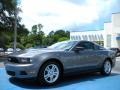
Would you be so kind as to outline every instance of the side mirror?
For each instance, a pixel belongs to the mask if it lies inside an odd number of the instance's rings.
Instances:
[[[84,49],[84,47],[75,47],[74,51],[77,52],[85,50]]]

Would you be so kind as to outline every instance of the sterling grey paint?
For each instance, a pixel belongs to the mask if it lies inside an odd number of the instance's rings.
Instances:
[[[76,46],[76,44],[75,44],[72,49],[68,50],[69,51],[59,50],[45,48],[43,49],[32,49],[17,53],[9,55],[9,57],[24,58],[29,58],[33,61],[29,64],[21,64],[9,62],[8,59],[5,63],[6,72],[7,71],[14,71],[16,73],[14,77],[21,78],[26,78],[37,77],[38,73],[42,64],[46,62],[46,61],[55,59],[59,61],[63,66],[63,73],[69,73],[75,71],[73,72],[78,72],[78,70],[82,71],[87,70],[97,69],[101,69],[102,66],[104,61],[106,58],[110,58],[113,66],[115,65],[115,53],[113,51],[105,49],[97,50],[81,50],[78,52],[76,52],[73,50]],[[26,75],[20,75],[20,71],[24,71],[28,74]],[[84,42],[82,41],[77,41],[77,43]],[[97,44],[92,43],[95,45]],[[86,42],[88,42],[87,40]]]

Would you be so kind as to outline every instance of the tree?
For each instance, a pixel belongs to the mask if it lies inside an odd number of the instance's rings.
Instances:
[[[22,25],[20,23],[17,30],[19,31],[17,31],[19,36],[25,36],[29,34],[29,33],[28,29],[24,26],[26,25]]]
[[[67,40],[71,37],[70,36],[69,33],[70,35],[69,31],[66,31],[66,32],[63,30],[57,30],[54,34],[54,40],[55,42],[60,41]],[[62,39],[61,40],[61,38],[62,38]]]
[[[5,49],[6,49],[6,44],[8,39],[6,35],[3,33],[1,33],[0,36],[0,47],[1,47]]]
[[[70,38],[70,32],[68,31],[66,31],[66,37],[69,38]]]
[[[56,32],[52,31],[48,34],[49,37],[50,35],[50,37],[54,35],[54,33]]]
[[[37,34],[37,25],[33,25],[32,28],[32,32],[33,34]]]
[[[38,24],[38,25],[39,33],[43,27],[43,25],[42,24]]]
[[[13,36],[14,36],[13,34],[14,30],[15,12],[17,12],[17,14],[19,14],[20,11],[21,13],[21,9],[17,7],[16,9],[16,6],[20,3],[17,1],[21,1],[19,0],[0,0],[0,2],[2,5],[3,6],[0,11],[0,41],[1,45],[0,47],[4,47],[3,46],[7,48],[8,47],[14,47],[10,45],[13,45]],[[18,44],[17,46],[22,48],[22,45],[21,38],[28,35],[29,33],[29,32],[25,27],[25,26],[20,24],[21,18],[18,16],[20,15],[18,15],[17,20],[17,30],[18,34],[17,36]]]
[[[0,12],[0,29],[5,30],[13,30],[14,22],[14,18],[15,20],[14,15],[15,17],[15,12],[17,12],[17,14],[21,11],[20,8],[15,9],[17,8],[15,7],[19,4],[18,3],[17,1],[19,0],[0,0],[0,3],[2,3],[2,8]],[[19,18],[21,17],[17,17],[17,23],[18,25],[21,19]]]
[[[70,37],[68,36],[70,36],[69,33],[70,35],[69,31],[66,31],[66,32],[63,30],[57,30],[56,32],[52,31],[48,34],[45,40],[46,44],[46,45],[50,45],[59,41],[69,40]]]
[[[54,35],[58,35],[60,37],[66,37],[66,32],[63,30],[57,30],[54,34]]]
[[[46,46],[49,45],[53,44],[55,42],[54,39],[55,41],[54,37],[54,33],[56,32],[52,31],[46,36],[46,39],[44,40],[46,44],[45,43]]]
[[[30,33],[27,38],[30,38],[26,40],[26,39],[22,39],[22,41],[27,41],[27,44],[26,45],[27,45],[27,47],[32,45],[32,46],[42,46],[43,45],[43,40],[45,38],[45,35],[44,32],[41,30],[43,28],[43,25],[42,24],[34,25],[32,26],[32,31]],[[28,45],[27,44],[28,44]]]
[[[69,40],[69,38],[65,37],[60,38],[58,40],[59,42],[67,40]]]

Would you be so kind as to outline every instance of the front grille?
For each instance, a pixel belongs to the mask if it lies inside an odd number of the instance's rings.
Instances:
[[[7,74],[13,76],[15,76],[15,72],[11,71],[7,71]]]
[[[14,63],[19,63],[19,62],[18,58],[12,57],[11,56],[8,60],[9,62]]]

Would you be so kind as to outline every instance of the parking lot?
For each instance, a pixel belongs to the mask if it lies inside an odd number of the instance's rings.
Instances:
[[[18,80],[14,78],[9,77],[6,73],[4,67],[3,62],[0,62],[0,90],[39,90],[43,89],[48,90],[46,89],[57,90],[74,90],[72,89],[79,90],[120,90],[120,58],[117,58],[116,66],[115,67],[112,71],[112,74],[111,75],[107,77],[103,76],[98,73],[93,73],[85,74],[74,76],[64,77],[62,81],[58,84],[54,86],[49,87],[45,87],[41,86],[37,83],[33,81],[27,80]]]

